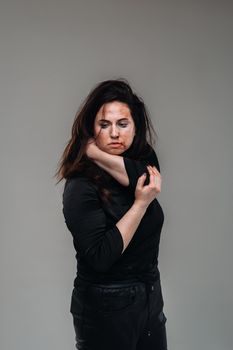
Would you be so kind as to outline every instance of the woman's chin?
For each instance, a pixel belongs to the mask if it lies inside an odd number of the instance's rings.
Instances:
[[[109,154],[119,155],[125,152],[125,150],[126,152],[128,148],[124,147],[126,146],[122,147],[101,147],[101,146],[97,144],[97,147],[103,151]]]
[[[122,149],[111,149],[109,150],[110,149],[104,151],[110,154],[118,155],[124,152],[124,150]]]

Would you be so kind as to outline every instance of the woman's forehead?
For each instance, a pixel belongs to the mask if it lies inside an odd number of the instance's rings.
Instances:
[[[97,118],[95,119],[99,120],[103,118],[106,119],[115,120],[116,118],[119,119],[123,118],[132,119],[131,113],[129,108],[127,104],[121,102],[115,101],[113,102],[107,103],[101,106],[96,116]]]

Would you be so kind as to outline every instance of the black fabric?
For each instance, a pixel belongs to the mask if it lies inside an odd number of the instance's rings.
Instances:
[[[94,350],[98,349],[105,350],[146,350],[167,350],[167,341],[165,324],[167,319],[163,311],[163,300],[160,279],[150,285],[149,291],[147,291],[147,286],[141,282],[126,284],[109,285],[89,284],[80,283],[78,287],[73,289],[71,300],[71,306],[70,310],[72,314],[74,327],[76,338],[76,348],[80,350]]]
[[[158,264],[158,258],[160,237],[164,219],[163,211],[157,199],[153,200],[148,207],[131,241],[123,253],[123,242],[121,234],[116,224],[121,218],[130,208],[134,201],[134,193],[137,181],[139,176],[146,172],[147,176],[146,185],[149,181],[148,172],[146,166],[148,164],[154,165],[160,170],[158,160],[154,150],[148,158],[144,160],[134,160],[123,156],[125,166],[130,182],[129,186],[123,186],[113,179],[110,185],[114,192],[110,205],[107,205],[101,201],[96,187],[89,179],[79,175],[66,180],[63,195],[63,212],[66,224],[72,234],[73,238],[74,247],[76,251],[77,267],[77,275],[73,285],[78,286],[78,280],[85,280],[95,283],[107,282],[110,283],[127,280],[138,280],[153,281],[157,280],[159,275]]]
[[[142,160],[133,160],[126,157],[123,157],[126,170],[130,181],[129,188],[133,191],[135,190],[137,183],[138,177],[139,177],[146,171],[148,175],[148,172],[146,166],[147,165],[155,165],[155,166],[160,173],[160,167],[157,156],[154,150],[151,147],[151,153],[146,159]],[[149,184],[149,177],[146,178],[145,184]]]

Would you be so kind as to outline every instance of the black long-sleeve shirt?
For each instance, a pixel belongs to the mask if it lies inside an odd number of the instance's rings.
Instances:
[[[155,165],[160,172],[160,168],[156,154],[153,150],[151,156],[144,160],[134,160],[123,156],[125,168],[129,179],[129,186],[123,186],[112,177],[112,181],[109,185],[114,192],[110,204],[106,204],[101,199],[99,195],[95,184],[85,176],[80,174],[66,180],[63,195],[63,212],[66,224],[73,237],[73,243],[76,251],[77,267],[77,275],[73,285],[75,285],[79,278],[95,283],[109,282],[110,283],[126,280],[153,280],[157,279],[159,275],[158,264],[158,258],[160,237],[164,219],[163,211],[156,197],[148,207],[133,237],[123,253],[123,240],[120,232],[116,224],[121,218],[131,207],[135,199],[134,194],[138,178],[146,171],[147,177],[145,184],[149,184],[149,175],[146,164]]]

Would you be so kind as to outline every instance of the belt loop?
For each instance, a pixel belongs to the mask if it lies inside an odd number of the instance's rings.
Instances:
[[[151,293],[154,289],[154,285],[149,282],[146,282],[146,286],[147,302],[148,309],[147,326],[147,335],[149,336],[151,335],[150,322],[150,295]]]

